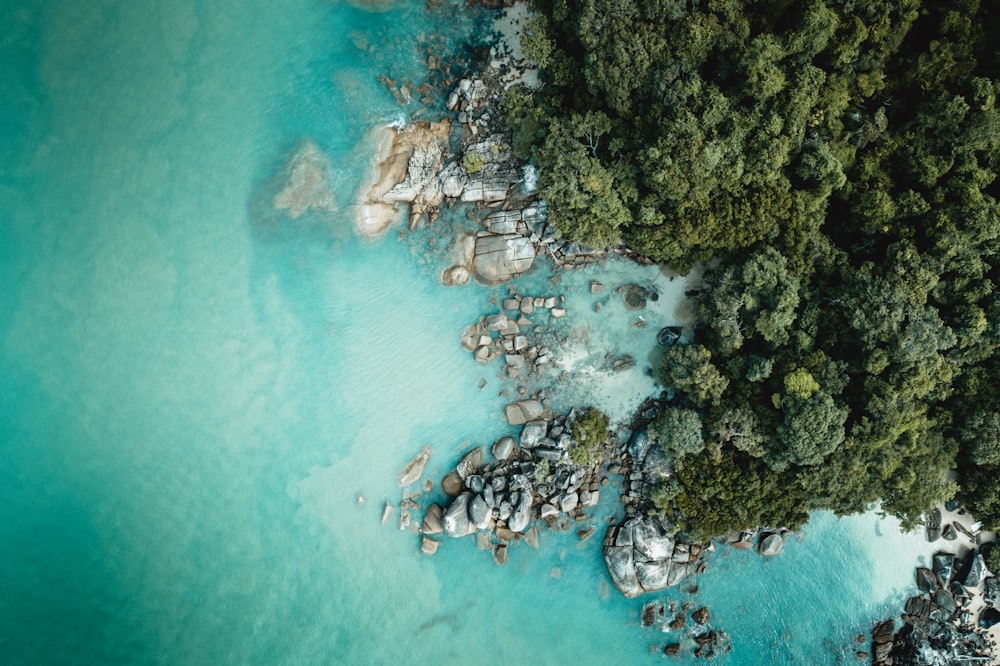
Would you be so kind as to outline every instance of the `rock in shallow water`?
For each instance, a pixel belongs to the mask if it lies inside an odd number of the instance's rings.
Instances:
[[[783,547],[783,540],[780,534],[772,533],[761,539],[758,548],[759,553],[763,556],[774,556],[780,553]]]
[[[442,521],[445,533],[449,536],[455,538],[459,538],[471,534],[476,531],[476,527],[471,522],[469,516],[469,504],[474,494],[467,491],[462,493],[455,498],[444,513]]]

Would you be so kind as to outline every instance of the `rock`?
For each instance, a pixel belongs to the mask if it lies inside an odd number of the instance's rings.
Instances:
[[[474,360],[479,363],[484,364],[488,363],[491,358],[490,350],[488,346],[483,345],[476,348],[473,355]]]
[[[953,541],[958,538],[958,534],[954,527],[951,523],[947,523],[944,527],[942,531],[942,538],[948,541]]]
[[[597,505],[599,501],[600,495],[599,491],[587,491],[585,490],[580,492],[580,506],[584,508],[589,508]]]
[[[465,486],[474,493],[482,493],[484,489],[485,483],[483,477],[477,474],[470,474],[465,479]]]
[[[520,306],[520,310],[523,315],[531,315],[534,311],[534,303],[532,298],[526,298],[521,300]]]
[[[523,486],[518,495],[518,500],[508,520],[508,528],[515,532],[524,532],[527,528],[530,522],[531,516],[532,492],[527,488]]]
[[[483,323],[487,331],[500,331],[507,327],[509,322],[507,316],[502,313],[485,316]]]
[[[641,625],[644,627],[651,627],[655,622],[658,615],[658,602],[651,602],[646,604],[645,604],[641,612]]]
[[[938,587],[938,582],[934,573],[929,569],[922,567],[918,567],[915,571],[916,584],[920,591],[926,593],[930,593]]]
[[[422,475],[431,454],[431,447],[425,445],[420,453],[400,472],[397,478],[397,483],[399,487],[405,487],[417,481]]]
[[[425,534],[440,534],[443,530],[442,519],[443,511],[441,506],[436,503],[432,503],[428,508],[423,520],[421,530]]]
[[[391,516],[394,510],[393,505],[387,501],[384,507],[381,520],[381,524],[384,525],[388,522],[388,520]]]
[[[686,613],[682,612],[678,612],[673,619],[669,625],[670,629],[675,631],[683,629],[686,625],[687,619]]]
[[[538,550],[539,544],[537,527],[533,526],[525,535],[525,542],[531,547]]]
[[[469,515],[469,519],[476,528],[482,530],[487,528],[492,517],[492,511],[482,496],[474,494],[471,499],[468,506]]]
[[[635,561],[635,571],[638,582],[645,592],[663,589],[669,586],[673,564],[669,561]]]
[[[637,521],[632,527],[632,540],[636,553],[636,558],[651,561],[661,561],[671,558],[675,545],[673,537],[662,532],[657,522],[651,518],[647,518],[641,521]]]
[[[545,411],[541,403],[537,400],[524,400],[508,404],[505,409],[505,415],[510,425],[522,425],[530,421],[536,420],[543,416]]]
[[[540,511],[540,518],[544,519],[557,516],[559,515],[559,509],[550,503],[546,503],[541,506]]]
[[[700,607],[692,612],[692,620],[698,624],[704,626],[709,622],[710,616],[710,610],[706,607]]]
[[[498,284],[522,275],[531,267],[535,257],[535,250],[529,238],[511,234],[487,234],[476,237],[473,265],[473,273],[477,280],[488,285]]]
[[[561,496],[559,502],[559,507],[562,512],[568,514],[572,513],[577,507],[579,503],[579,496],[575,491],[570,493],[567,493]]]
[[[992,607],[986,607],[980,614],[978,620],[978,626],[984,630],[988,630],[1000,623],[1000,611]]]
[[[600,294],[603,290],[603,285],[600,281],[592,280],[590,284],[590,290],[593,295]]]
[[[758,552],[763,556],[774,556],[780,553],[783,547],[783,540],[780,534],[776,533],[772,533],[762,538],[758,546]]]
[[[495,441],[491,449],[491,452],[494,458],[501,461],[509,459],[513,454],[515,450],[515,443],[513,438],[509,436],[504,436]]]
[[[467,351],[472,352],[480,345],[479,341],[481,330],[478,325],[471,325],[464,328],[461,338],[461,346]]]
[[[426,555],[431,556],[435,554],[440,544],[441,543],[426,536],[424,536],[421,541],[421,551]]]
[[[925,516],[925,535],[928,542],[936,541],[941,535],[941,520],[942,516],[939,508],[935,508]]]
[[[476,473],[482,466],[484,458],[484,451],[482,447],[475,447],[466,453],[457,465],[455,470],[459,477],[463,480],[469,476]]]
[[[546,436],[549,424],[545,421],[536,421],[538,420],[525,423],[521,431],[519,440],[521,448],[526,449],[534,449]]]
[[[941,552],[934,555],[932,561],[932,567],[935,574],[939,577],[943,584],[947,585],[951,576],[954,564],[955,556],[950,553]]]
[[[666,644],[663,651],[664,656],[678,656],[680,652],[680,643],[674,643]]]
[[[493,557],[495,562],[498,566],[502,566],[506,564],[507,560],[508,547],[504,544],[499,544],[493,547]]]
[[[453,471],[450,472],[443,478],[441,483],[442,489],[445,493],[452,496],[456,496],[461,493],[464,488],[464,482],[457,472]]]
[[[444,513],[442,521],[445,533],[449,536],[454,538],[458,538],[466,536],[476,531],[475,525],[470,521],[469,512],[469,506],[473,496],[471,492],[466,491],[457,496],[452,502]]]
[[[604,551],[604,557],[613,583],[622,594],[628,598],[632,598],[643,592],[637,577],[631,544],[627,546],[605,546]]]
[[[445,269],[442,273],[440,280],[443,286],[461,286],[467,284],[471,276],[469,269],[461,265],[455,265]]]
[[[558,307],[553,307],[550,312],[550,315],[554,318],[560,318],[566,315],[566,311],[564,308]]]
[[[982,553],[976,552],[973,557],[971,566],[968,573],[962,582],[963,586],[971,589],[978,588],[985,576],[987,570]]]
[[[499,520],[504,521],[509,519],[513,512],[513,507],[511,503],[507,500],[503,500],[499,502],[498,509],[498,516]]]
[[[585,541],[591,537],[596,531],[594,527],[588,525],[587,527],[579,529],[576,533],[580,541]]]

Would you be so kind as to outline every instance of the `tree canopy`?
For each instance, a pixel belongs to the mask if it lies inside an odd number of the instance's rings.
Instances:
[[[544,88],[532,94],[508,93],[509,118],[518,154],[537,161],[552,222],[563,235],[599,249],[622,244],[682,272],[695,262],[718,258],[718,267],[707,272],[693,341],[667,350],[655,374],[672,395],[676,435],[661,431],[655,437],[683,462],[677,471],[683,490],[660,493],[665,508],[679,508],[687,528],[703,534],[783,517],[789,522],[816,507],[849,514],[878,502],[912,526],[929,507],[957,493],[989,527],[1000,527],[1000,400],[994,396],[1000,383],[1000,292],[996,291],[1000,250],[1000,111],[1000,54],[991,38],[1000,33],[1000,7],[987,0],[805,0],[536,0],[530,51],[542,66]],[[772,504],[722,508],[738,492],[764,494]],[[944,474],[957,468],[959,489]]]

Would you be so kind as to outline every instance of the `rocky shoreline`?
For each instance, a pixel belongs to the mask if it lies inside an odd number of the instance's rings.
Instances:
[[[915,569],[915,582],[919,593],[906,600],[900,629],[891,618],[879,623],[872,629],[870,658],[873,666],[941,666],[963,663],[1000,663],[997,641],[1000,636],[1000,578],[986,567],[985,554],[995,546],[994,535],[979,532],[977,525],[964,509],[951,505],[935,509],[926,517],[925,530],[928,543],[942,543],[942,548],[934,554],[929,567],[919,566]],[[870,654],[859,650],[858,657],[867,658]]]
[[[572,437],[579,413],[553,414],[544,386],[546,374],[560,367],[549,326],[566,315],[566,297],[557,293],[527,294],[511,286],[496,313],[485,315],[462,331],[459,342],[479,364],[502,359],[502,377],[522,385],[502,389],[510,398],[503,415],[520,433],[466,450],[457,465],[437,483],[425,478],[422,493],[441,488],[445,498],[428,505],[417,521],[419,490],[410,490],[421,478],[431,452],[428,446],[400,473],[399,527],[420,534],[420,551],[432,557],[445,540],[475,536],[477,545],[503,567],[517,541],[539,548],[539,526],[555,531],[575,530],[581,542],[592,538],[601,523],[608,524],[602,544],[604,559],[614,586],[629,598],[685,584],[687,594],[698,593],[692,577],[705,570],[704,555],[718,547],[755,548],[762,557],[781,553],[787,530],[768,528],[730,534],[705,544],[688,541],[667,519],[654,513],[648,490],[673,471],[660,450],[644,434],[650,411],[663,407],[657,399],[643,406],[630,424],[609,431],[597,461],[580,465],[570,453],[581,444]],[[473,231],[446,231],[451,258],[439,277],[443,286],[458,287],[472,280],[493,287],[526,274],[537,261],[550,261],[556,268],[578,267],[601,260],[602,254],[562,239],[548,221],[534,168],[514,158],[501,102],[506,86],[526,80],[527,68],[516,47],[502,41],[490,50],[490,66],[452,82],[446,89],[448,117],[374,129],[373,143],[378,146],[368,178],[356,195],[354,228],[362,237],[375,238],[405,218],[410,231],[437,221],[443,207],[468,206],[479,228]],[[921,595],[910,600],[900,632],[890,620],[873,629],[870,652],[856,651],[858,658],[871,656],[873,664],[947,663],[957,654],[989,655],[988,639],[970,623],[968,584],[978,575],[986,598],[996,599],[996,578],[981,576],[982,556],[970,556],[969,573],[944,575],[945,566],[917,570]],[[683,637],[661,647],[665,657],[688,653],[708,659],[729,649],[727,635],[709,624],[710,610],[686,601],[682,608],[653,601],[643,607],[640,624],[666,632],[684,631]],[[638,284],[618,287],[628,309],[642,309],[651,293]],[[598,506],[603,490],[620,482],[618,504],[603,516]],[[684,332],[672,327],[660,330],[660,345],[672,345]],[[948,654],[944,661],[918,661],[913,654]],[[613,359],[614,370],[629,369],[634,358]],[[397,507],[387,502],[382,521],[386,523]],[[544,388],[531,391],[523,384],[529,380]],[[591,288],[596,294],[605,286],[595,281]]]

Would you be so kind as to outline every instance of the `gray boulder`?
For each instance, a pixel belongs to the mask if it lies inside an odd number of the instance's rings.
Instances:
[[[474,524],[477,529],[486,529],[492,517],[492,511],[482,496],[478,495],[473,495],[468,507],[469,517],[470,521]]]
[[[524,424],[520,434],[520,447],[526,449],[531,449],[537,446],[546,436],[548,425],[547,421],[531,421]]]
[[[514,506],[508,521],[508,528],[515,532],[524,532],[528,527],[530,523],[531,517],[532,494],[528,488],[522,488],[517,494],[517,500]]]
[[[443,512],[441,506],[433,502],[428,508],[421,527],[421,531],[426,534],[438,534],[443,531],[442,518]]]
[[[510,425],[523,425],[530,421],[536,420],[543,416],[545,411],[540,401],[536,400],[522,400],[507,405],[505,409],[505,415]]]
[[[654,591],[666,588],[669,583],[672,565],[671,561],[659,561],[651,562],[635,561],[635,570],[637,579],[644,591]]]
[[[618,590],[625,596],[629,598],[637,596],[643,592],[638,580],[631,545],[623,546],[613,545],[604,547],[604,556],[612,581]]]
[[[763,556],[774,556],[780,553],[783,547],[783,540],[780,534],[772,533],[762,538],[758,546],[758,552]]]
[[[457,496],[448,507],[443,516],[442,523],[446,534],[451,537],[456,538],[464,537],[476,531],[475,525],[470,521],[469,514],[469,505],[473,495],[471,492],[466,491]]]
[[[659,561],[671,559],[674,549],[674,540],[671,536],[664,534],[653,518],[647,518],[633,524],[631,529],[633,542],[636,553],[636,558],[649,561]]]
[[[515,443],[513,438],[509,436],[504,436],[495,441],[491,449],[491,453],[496,460],[507,460],[513,455],[515,448]]]
[[[513,234],[484,234],[476,238],[472,269],[477,280],[489,285],[499,284],[519,276],[528,271],[532,265],[535,257],[535,249],[529,238]]]
[[[986,574],[987,570],[983,556],[980,552],[976,552],[972,560],[972,563],[968,573],[962,583],[967,588],[976,588],[980,585]]]

